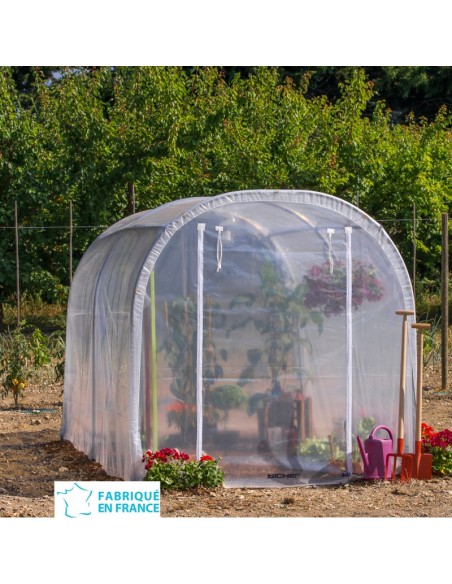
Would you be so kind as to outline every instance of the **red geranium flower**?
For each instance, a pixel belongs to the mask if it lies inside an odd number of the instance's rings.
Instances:
[[[425,443],[429,443],[436,435],[432,426],[427,425],[426,423],[422,423],[421,428],[422,441]]]
[[[164,452],[160,451],[159,451],[155,453],[154,458],[163,462],[168,462],[167,456]]]
[[[203,455],[200,459],[200,462],[208,461],[212,461],[214,460],[211,456],[207,455]]]

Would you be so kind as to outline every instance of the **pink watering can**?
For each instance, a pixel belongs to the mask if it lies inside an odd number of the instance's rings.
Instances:
[[[393,453],[393,436],[390,429],[382,424],[374,428],[367,439],[363,442],[359,435],[357,440],[364,466],[364,471],[363,478],[372,480],[375,479],[391,478],[391,469],[389,468],[385,477],[386,461],[387,455]],[[373,436],[379,430],[384,430],[389,434],[389,438],[377,438]]]

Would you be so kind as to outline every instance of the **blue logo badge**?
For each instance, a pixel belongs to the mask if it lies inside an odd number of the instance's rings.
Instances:
[[[57,491],[56,496],[60,497],[64,500],[65,508],[65,516],[71,518],[76,518],[82,516],[87,516],[91,515],[92,511],[90,507],[90,499],[92,495],[92,491],[82,487],[75,482],[72,487],[67,489],[64,491]]]

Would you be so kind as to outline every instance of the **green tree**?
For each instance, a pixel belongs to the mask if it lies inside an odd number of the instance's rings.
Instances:
[[[26,205],[29,214],[33,212],[34,193],[30,192],[28,187],[33,166],[40,154],[39,129],[31,111],[23,107],[11,75],[9,68],[1,67],[0,73],[0,225],[4,228],[0,242],[0,263],[2,267],[0,274],[0,326],[3,326],[3,304],[16,289],[14,233],[14,202],[17,201],[20,214]],[[26,262],[27,256],[22,247],[21,260]]]
[[[451,206],[451,116],[444,106],[431,118],[418,118],[414,113],[395,124],[394,106],[382,98],[394,91],[393,105],[403,109],[413,96],[441,95],[447,100],[450,68],[268,67],[89,67],[23,68],[0,68],[0,225],[5,228],[0,244],[0,302],[5,302],[15,292],[15,271],[13,225],[14,200],[18,201],[21,230],[20,237],[22,287],[53,301],[63,298],[68,281],[68,226],[69,202],[73,203],[74,224],[98,228],[74,230],[74,265],[98,232],[131,212],[134,192],[137,212],[177,198],[210,195],[241,189],[310,189],[330,193],[355,204],[385,225],[410,266],[412,261],[413,233],[411,220],[414,203],[418,212],[417,240],[420,275],[434,279],[438,274],[440,259],[440,215]],[[28,229],[41,225],[54,229]]]
[[[185,123],[188,99],[185,75],[179,67],[119,67],[112,72],[113,90],[113,98],[108,111],[108,139],[110,159],[109,171],[105,179],[108,184],[124,193],[131,193],[130,185],[134,185],[137,195],[137,209],[151,208],[180,196],[176,189],[179,174],[187,171],[177,165],[178,136]],[[132,210],[130,197],[126,197],[127,203],[125,213],[130,214]]]

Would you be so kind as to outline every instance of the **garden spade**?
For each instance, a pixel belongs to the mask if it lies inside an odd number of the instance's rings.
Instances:
[[[404,453],[404,413],[405,397],[406,375],[407,334],[408,329],[407,324],[407,317],[415,313],[411,310],[398,310],[395,314],[403,316],[402,327],[401,360],[399,398],[398,428],[397,447],[397,451],[387,455],[385,476],[395,480],[398,461],[401,462],[401,468],[400,481],[410,480],[412,476],[413,458],[412,454]],[[391,473],[388,472],[391,458],[393,464]]]
[[[423,374],[423,341],[424,331],[430,329],[431,324],[425,323],[416,323],[411,326],[417,330],[417,379],[416,402],[416,418],[415,451],[413,459],[413,477],[422,480],[428,480],[432,478],[432,455],[428,453],[422,453],[422,439],[421,434],[422,412],[422,396]]]

